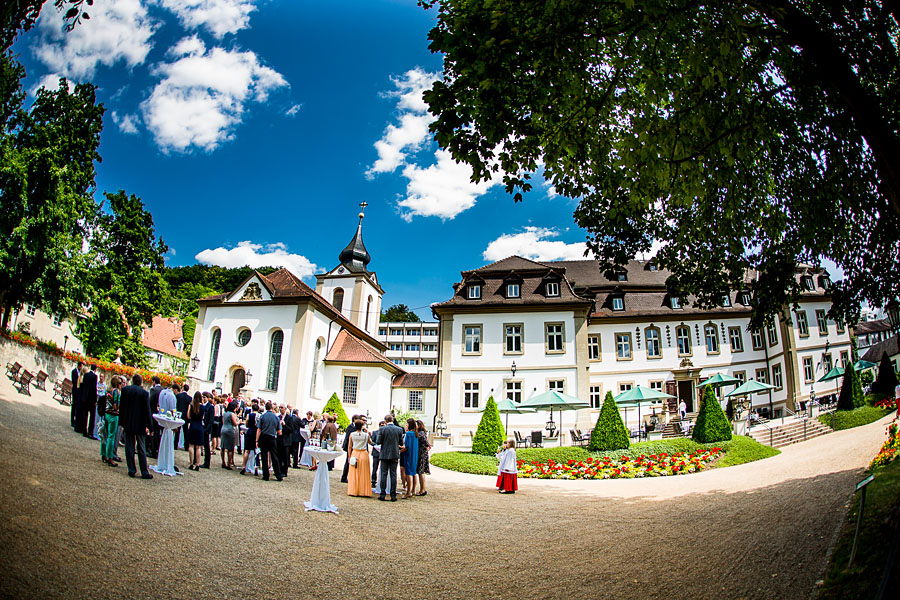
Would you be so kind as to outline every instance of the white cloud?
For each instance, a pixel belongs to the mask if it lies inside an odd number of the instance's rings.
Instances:
[[[433,116],[427,113],[427,106],[422,97],[423,92],[438,78],[438,74],[426,72],[418,67],[404,73],[401,77],[392,78],[396,90],[385,92],[385,96],[397,98],[397,107],[401,112],[398,118],[398,124],[388,124],[381,139],[374,144],[379,157],[366,173],[370,177],[377,173],[392,172],[407,162],[407,151],[418,151],[429,137],[428,126],[434,120]]]
[[[286,244],[278,243],[266,245],[258,244],[247,241],[238,242],[237,247],[229,249],[222,247],[211,249],[206,249],[196,254],[195,259],[202,263],[229,268],[248,266],[252,268],[257,268],[269,266],[280,267],[285,267],[298,277],[305,278],[311,276],[321,269],[302,255],[288,253]]]
[[[569,260],[585,260],[585,252],[588,248],[584,242],[576,243],[570,243],[549,239],[559,237],[559,232],[554,229],[529,226],[522,232],[514,234],[504,234],[489,243],[482,256],[485,260],[493,262],[511,256],[516,255],[538,261]]]
[[[170,52],[173,62],[158,65],[155,70],[163,77],[141,106],[144,122],[163,151],[187,151],[193,147],[212,150],[233,136],[233,129],[241,122],[246,103],[252,101],[265,102],[270,91],[288,85],[283,76],[276,71],[261,64],[256,54],[250,51],[227,50],[216,47],[207,51],[204,44],[196,36],[181,40]]]
[[[59,89],[59,84],[61,75],[55,73],[51,73],[41,77],[37,84],[33,88],[32,93],[36,93],[38,89],[42,87],[47,89],[49,91],[54,91]],[[74,86],[72,82],[67,80],[67,86],[70,92],[73,90]]]
[[[32,46],[34,54],[50,70],[78,81],[85,81],[92,77],[98,65],[110,67],[122,61],[129,68],[143,63],[152,45],[151,41],[156,25],[148,15],[146,7],[140,0],[96,0],[89,11],[91,19],[81,23],[70,32],[65,32],[62,14],[51,5],[44,8],[39,21],[40,41]]]
[[[449,152],[439,150],[435,153],[436,163],[424,168],[411,164],[405,167],[402,174],[409,180],[406,197],[398,202],[402,218],[408,222],[415,216],[436,216],[444,220],[452,219],[460,213],[474,206],[477,198],[485,193],[493,186],[500,183],[500,176],[484,182],[474,183],[471,180],[472,171],[470,166],[454,161]]]
[[[294,117],[301,110],[302,106],[301,104],[294,104],[285,112],[286,116]]]
[[[114,109],[111,113],[111,117],[113,121],[123,133],[130,134],[134,134],[138,133],[138,128],[139,118],[135,115],[131,114],[121,115],[116,111]]]
[[[234,33],[248,27],[250,15],[256,8],[253,0],[158,0],[159,4],[176,15],[186,29],[195,30],[204,27],[213,35],[220,39],[229,33]]]

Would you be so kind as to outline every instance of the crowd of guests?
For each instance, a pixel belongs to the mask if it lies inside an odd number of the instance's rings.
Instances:
[[[239,471],[241,475],[261,476],[267,482],[273,475],[277,482],[288,476],[288,469],[334,469],[334,461],[321,465],[303,449],[308,444],[317,446],[336,445],[341,437],[335,415],[308,411],[305,416],[288,404],[196,391],[191,395],[189,385],[174,383],[165,388],[154,375],[149,390],[144,389],[142,377],[135,373],[129,383],[125,377],[114,375],[107,386],[103,373],[96,373],[96,366],[79,363],[72,372],[73,394],[71,425],[76,432],[99,441],[101,462],[116,468],[122,461],[118,454],[119,447],[124,445],[128,476],[152,479],[146,457],[158,457],[163,428],[152,418],[153,414],[169,411],[184,420],[184,425],[174,430],[175,446],[188,452],[189,470],[209,469],[214,455],[220,456],[222,469]],[[348,484],[348,496],[398,498],[397,474],[399,469],[401,499],[427,495],[426,476],[430,474],[428,434],[423,421],[410,418],[400,427],[392,414],[380,421],[376,429],[370,428],[365,415],[353,415],[342,440],[342,450],[346,455],[341,480]],[[235,462],[235,454],[242,460],[238,468]]]

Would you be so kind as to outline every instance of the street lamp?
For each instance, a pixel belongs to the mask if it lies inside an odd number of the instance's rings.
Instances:
[[[191,363],[192,371],[196,371],[200,361],[199,357],[195,353],[195,356],[191,359]]]
[[[64,338],[64,343],[63,352],[65,353],[66,348],[68,339],[68,335],[65,335]]]
[[[445,420],[443,418],[442,414],[440,414],[437,421],[435,428],[438,434],[443,437],[447,428]]]
[[[248,369],[245,373],[245,380],[244,384],[248,386],[250,382],[252,377],[252,373]]]
[[[513,361],[511,367],[511,372],[514,379],[517,369],[515,362],[516,361]]]

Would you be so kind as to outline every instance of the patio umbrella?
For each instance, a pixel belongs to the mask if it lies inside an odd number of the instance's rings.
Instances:
[[[741,396],[775,389],[775,386],[754,380],[750,380],[738,387],[734,390],[726,394],[726,397]]]
[[[853,364],[854,370],[859,372],[877,366],[877,363],[870,362],[865,360],[858,360]]]
[[[640,424],[640,406],[642,402],[672,398],[676,397],[664,392],[643,386],[638,385],[617,395],[614,399],[617,405],[623,406],[628,403],[632,403],[636,405],[638,410],[638,421]]]
[[[551,422],[552,420],[552,413],[554,409],[560,410],[560,431],[562,431],[562,419],[561,415],[562,411],[588,408],[590,404],[576,397],[553,390],[536,395],[522,402],[519,406],[521,408],[529,408],[537,410],[549,409],[551,413]]]
[[[517,414],[532,413],[537,412],[531,408],[524,408],[518,403],[508,398],[506,398],[496,402],[498,412],[506,414],[506,431],[508,435],[508,414]],[[483,412],[486,408],[482,408],[477,412]]]
[[[835,367],[818,380],[818,382],[822,382],[832,380],[836,380],[844,376],[844,369],[840,367]],[[836,381],[836,394],[839,394],[839,386]]]
[[[717,374],[698,384],[699,387],[703,387],[709,385],[716,387],[740,383],[740,379],[727,375],[721,374]]]

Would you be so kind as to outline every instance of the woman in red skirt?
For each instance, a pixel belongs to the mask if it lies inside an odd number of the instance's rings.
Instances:
[[[511,494],[515,493],[518,488],[517,481],[517,460],[514,441],[510,440],[502,445],[499,450],[497,456],[499,460],[498,475],[496,486],[499,488],[499,493],[506,493]]]

